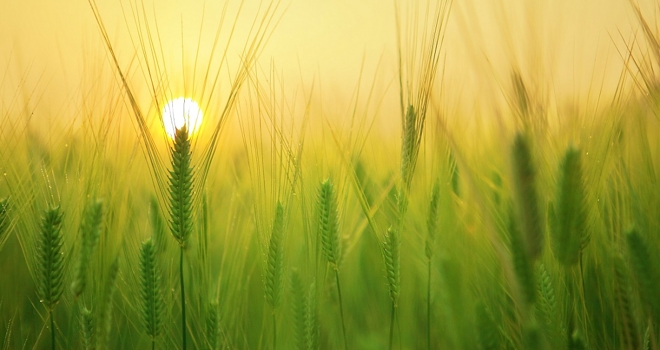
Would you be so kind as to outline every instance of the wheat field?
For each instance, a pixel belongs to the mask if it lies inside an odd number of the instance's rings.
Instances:
[[[628,0],[571,2],[452,0],[387,1],[243,0],[176,2],[73,0],[69,10],[41,2],[7,3],[0,21],[6,39],[0,47],[0,349],[660,349],[660,2]]]

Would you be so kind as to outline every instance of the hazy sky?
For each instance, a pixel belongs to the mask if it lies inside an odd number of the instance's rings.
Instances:
[[[622,69],[621,60],[617,51],[623,48],[623,38],[630,41],[632,29],[638,28],[627,0],[455,0],[447,29],[443,53],[446,58],[443,83],[446,99],[465,105],[475,98],[508,87],[512,67],[517,66],[528,81],[539,84],[538,90],[555,94],[562,99],[577,95],[584,99],[590,88],[604,84],[611,90]],[[290,0],[280,3],[281,19],[261,56],[260,65],[267,68],[271,61],[292,87],[311,80],[321,81],[327,94],[346,99],[356,82],[363,62],[367,81],[377,74],[382,90],[396,94],[396,73],[396,36],[394,2],[379,0]],[[92,12],[86,0],[2,0],[0,15],[0,75],[4,101],[15,93],[22,78],[26,78],[22,90],[40,90],[47,101],[62,99],[79,93],[90,72],[109,65]],[[207,52],[210,48],[224,1],[144,0],[143,4],[150,20],[157,20],[165,58],[172,67],[167,73],[177,76],[185,75],[176,67],[190,67],[196,50],[201,18],[204,13],[200,52]],[[130,13],[131,1],[98,0],[98,6],[116,50],[126,68],[136,52],[129,35],[137,33],[135,20]],[[255,0],[246,0],[237,28],[235,46],[230,48],[229,59],[237,59],[259,2]],[[236,1],[231,0],[226,25],[232,23],[236,13]],[[415,2],[400,2],[404,9]],[[182,36],[184,44],[182,64]]]

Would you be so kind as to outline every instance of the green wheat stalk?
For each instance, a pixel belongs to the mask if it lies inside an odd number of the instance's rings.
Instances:
[[[90,310],[82,306],[80,313],[80,332],[82,344],[82,348],[86,350],[90,350],[94,349],[95,340],[94,336],[95,330],[94,323],[94,319],[92,314]]]
[[[480,350],[496,350],[500,348],[500,339],[498,327],[490,312],[484,302],[477,303],[476,312],[476,317],[478,342]]]
[[[536,172],[529,143],[527,138],[521,134],[516,134],[512,152],[513,156],[513,168],[514,188],[518,206],[519,218],[524,239],[524,245],[530,260],[533,261],[541,254],[544,240],[542,218],[540,211],[537,191],[536,188]]]
[[[9,227],[9,208],[10,206],[9,197],[0,200],[0,246],[1,248],[4,236]]]
[[[417,122],[417,114],[413,106],[409,105],[406,111],[405,117],[403,118],[402,135],[402,147],[401,152],[402,156],[401,161],[401,177],[407,189],[409,189],[415,165],[418,145],[417,139],[418,135],[417,130],[418,127]]]
[[[161,276],[156,254],[156,248],[151,239],[149,239],[141,244],[139,258],[140,286],[140,293],[142,304],[142,320],[148,336],[152,339],[152,349],[155,349],[156,337],[160,334],[162,322],[162,315],[165,307],[161,290]]]
[[[319,336],[317,316],[316,305],[316,283],[311,283],[307,296],[305,304],[305,335],[307,340],[306,347],[309,350],[314,350],[318,349],[319,339],[318,341]]]
[[[74,270],[74,275],[71,287],[74,296],[78,297],[85,289],[87,282],[87,273],[91,258],[99,239],[101,232],[101,227],[103,215],[103,204],[101,200],[95,200],[86,207],[83,216],[81,226],[81,245],[79,251],[79,255],[76,266]]]
[[[538,280],[537,285],[539,298],[539,302],[535,306],[539,313],[549,339],[553,344],[557,344],[563,337],[564,332],[563,327],[559,319],[557,300],[555,290],[550,276],[544,264],[539,264],[538,269]]]
[[[265,289],[266,300],[271,307],[273,316],[273,349],[275,349],[277,340],[277,326],[275,317],[276,311],[280,304],[282,291],[282,282],[284,270],[284,244],[283,240],[284,230],[284,209],[281,203],[277,201],[269,245],[266,268]]]
[[[218,304],[216,301],[212,301],[208,306],[207,310],[206,325],[206,336],[207,342],[209,349],[214,350],[218,348],[219,332],[219,313]]]
[[[536,297],[536,290],[534,281],[533,264],[524,243],[524,237],[518,228],[512,212],[510,210],[508,222],[508,230],[510,245],[510,250],[514,271],[524,299],[527,305],[533,305]]]
[[[333,185],[329,178],[320,184],[318,192],[317,201],[319,210],[318,225],[319,234],[321,239],[323,254],[336,271],[339,265],[341,250],[340,239],[338,231],[338,213],[336,196]]]
[[[184,250],[186,246],[186,242],[190,235],[193,229],[193,168],[191,162],[191,145],[188,133],[185,126],[176,131],[173,145],[170,150],[172,168],[169,175],[169,196],[170,230],[180,247],[180,256],[179,263],[182,321],[182,349],[186,349],[187,328],[186,321],[185,287],[184,276]]]
[[[95,337],[97,342],[96,345],[96,349],[102,349],[108,347],[108,340],[111,332],[112,326],[113,297],[116,289],[116,281],[119,271],[119,257],[116,256],[109,268],[102,294],[102,300],[100,304],[100,310],[97,327],[95,327],[96,334]]]
[[[329,178],[320,183],[317,197],[318,209],[318,228],[321,239],[323,252],[326,259],[334,269],[336,282],[343,336],[345,349],[348,349],[346,333],[340,281],[338,272],[341,255],[341,245],[339,233],[339,224],[337,200],[333,185]]]
[[[586,236],[586,212],[585,191],[582,173],[582,169],[579,151],[571,147],[566,152],[560,168],[560,175],[557,198],[557,206],[553,213],[557,216],[555,218],[550,211],[551,222],[554,222],[552,233],[554,238],[552,247],[555,256],[559,262],[567,266],[575,265],[578,262],[580,254]]]
[[[395,319],[398,302],[400,282],[400,250],[401,238],[398,230],[390,226],[387,231],[385,236],[385,240],[383,244],[383,256],[385,264],[391,302],[391,314],[389,340],[389,349],[392,349]]]
[[[460,197],[460,174],[459,170],[458,165],[455,158],[454,157],[453,152],[449,152],[449,164],[451,176],[451,186],[452,190],[456,196]]]
[[[306,350],[309,342],[307,338],[306,325],[306,296],[304,292],[300,274],[295,269],[291,274],[291,293],[292,301],[291,305],[292,309],[291,311],[294,331],[295,342],[299,350]]]
[[[427,259],[427,323],[427,343],[428,349],[431,349],[431,281],[432,259],[435,243],[435,239],[438,223],[439,199],[439,185],[437,181],[433,185],[431,200],[429,206],[427,221],[427,236],[425,244],[425,252]]]
[[[62,219],[63,215],[58,205],[45,210],[41,223],[39,241],[36,251],[37,265],[37,292],[41,303],[45,306],[48,311],[50,321],[52,349],[56,349],[56,333],[53,312],[54,308],[59,301],[63,291],[64,266],[63,243],[63,237],[61,229]]]
[[[588,349],[586,342],[583,337],[580,331],[576,329],[570,334],[568,345],[568,350],[584,350]]]
[[[613,258],[614,266],[614,288],[615,296],[619,309],[623,331],[623,336],[625,348],[630,349],[640,349],[640,341],[638,333],[638,329],[633,306],[631,298],[632,292],[629,281],[628,272],[626,267],[624,261],[619,254],[615,254]]]
[[[649,308],[649,316],[656,322],[660,320],[660,300],[657,296],[660,289],[660,272],[646,242],[643,239],[634,227],[626,233],[626,240],[628,248],[630,262],[631,268],[637,280],[642,299]]]
[[[162,216],[161,215],[158,201],[156,197],[152,196],[150,200],[150,204],[149,217],[151,225],[152,231],[152,238],[157,254],[163,254],[167,249],[167,243],[166,232],[167,228]]]
[[[439,190],[439,185],[437,181],[436,181],[433,186],[430,203],[429,204],[427,219],[427,235],[425,245],[425,254],[428,260],[431,261],[434,251],[435,239],[437,231],[438,225],[440,195]]]

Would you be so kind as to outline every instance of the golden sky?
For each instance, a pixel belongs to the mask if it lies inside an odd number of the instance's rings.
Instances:
[[[619,52],[638,26],[627,0],[454,0],[443,50],[443,100],[450,104],[463,106],[469,112],[474,99],[497,94],[499,90],[508,88],[512,67],[517,67],[538,93],[558,100],[586,100],[590,91],[603,85],[606,91],[613,90],[622,68]],[[300,85],[319,80],[325,94],[340,99],[349,98],[364,62],[364,82],[378,76],[379,91],[397,96],[396,35],[394,1],[372,0],[291,0],[280,3],[280,20],[258,62],[262,68],[273,63],[293,92]],[[69,108],[51,104],[79,93],[91,70],[110,67],[88,0],[3,0],[0,15],[0,78],[4,105],[18,90],[42,92],[42,100],[54,109]],[[224,1],[145,0],[137,3],[145,8],[150,20],[157,20],[165,58],[171,66],[167,73],[180,77],[195,57],[202,19],[201,52],[209,52]],[[129,35],[137,33],[135,20],[130,13],[132,1],[97,0],[98,7],[122,64],[127,66],[137,51]],[[229,60],[236,60],[260,2],[255,0],[246,0],[238,22],[234,47],[230,47]],[[234,20],[238,2],[230,0],[226,27]],[[409,9],[427,2],[401,1],[399,6]]]

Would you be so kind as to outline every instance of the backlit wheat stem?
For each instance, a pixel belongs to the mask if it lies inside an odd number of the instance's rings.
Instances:
[[[317,196],[318,215],[318,225],[319,235],[321,239],[324,256],[328,262],[334,269],[336,282],[344,344],[344,348],[348,349],[348,341],[346,337],[346,331],[340,283],[339,274],[339,267],[341,256],[341,245],[339,231],[339,220],[338,215],[337,200],[333,185],[329,178],[320,184]]]
[[[180,248],[179,263],[179,272],[181,303],[181,316],[182,348],[185,350],[187,346],[186,304],[185,289],[184,268],[184,251],[188,239],[193,230],[193,198],[194,192],[193,183],[194,183],[192,162],[191,145],[188,133],[185,126],[180,129],[176,130],[174,143],[170,150],[172,168],[169,174],[169,197],[170,231],[178,243]]]

